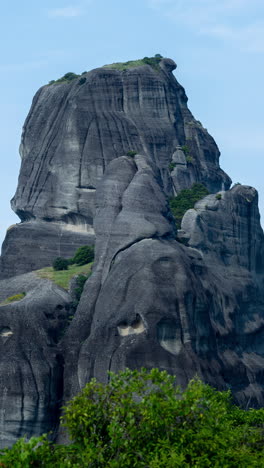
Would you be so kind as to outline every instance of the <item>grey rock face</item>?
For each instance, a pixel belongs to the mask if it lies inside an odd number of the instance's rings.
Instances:
[[[63,344],[65,350],[64,399],[71,398],[92,376],[106,382],[108,370],[117,371],[124,368],[158,367],[176,374],[179,383],[183,385],[195,374],[200,375],[204,380],[221,389],[231,388],[237,401],[243,405],[262,405],[264,401],[263,373],[261,369],[264,362],[263,334],[264,312],[263,283],[263,234],[259,224],[256,190],[242,185],[222,194],[221,201],[212,195],[197,203],[194,209],[186,213],[182,225],[189,237],[189,246],[183,245],[175,240],[175,227],[169,213],[167,203],[158,183],[158,173],[145,158],[138,155],[134,161],[124,156],[110,163],[98,188],[97,211],[95,226],[97,239],[96,248],[96,263],[93,274],[87,282],[77,313],[65,336]]]
[[[15,225],[8,230],[2,248],[2,255],[0,258],[0,279],[8,278],[17,275],[51,265],[56,257],[63,257],[70,258],[81,245],[94,245],[94,230],[86,225],[78,225],[55,222],[47,222],[40,220],[34,220]]]
[[[63,290],[48,280],[38,278],[31,273],[0,281],[0,300],[2,301],[8,297],[26,291],[26,296],[21,300],[4,305],[0,303],[0,444],[0,448],[11,445],[20,437],[25,435],[28,437],[56,430],[58,423],[58,417],[62,398],[63,358],[57,345],[67,325],[70,313],[70,296]]]
[[[34,263],[38,267],[47,265],[42,256],[32,255],[31,240],[36,238],[36,224],[46,222],[47,240],[43,247],[48,251],[51,241],[55,250],[68,248],[68,241],[63,245],[61,239],[49,233],[57,229],[56,223],[73,226],[88,233],[93,224],[95,191],[108,164],[114,159],[132,150],[148,155],[156,166],[163,189],[167,195],[171,195],[197,181],[203,182],[212,193],[230,187],[230,178],[219,168],[219,151],[213,139],[198,121],[194,119],[187,106],[187,99],[184,89],[177,81],[171,71],[177,67],[171,59],[163,59],[158,71],[147,65],[122,71],[110,68],[100,68],[85,74],[85,82],[77,80],[71,82],[44,86],[37,93],[33,100],[32,106],[24,126],[20,150],[22,161],[17,190],[12,202],[12,208],[19,216],[23,224],[18,226],[7,238],[3,254],[2,277],[29,271]],[[23,251],[27,252],[28,262],[20,261],[21,251],[17,257],[17,271],[12,270],[10,255],[14,244],[19,245],[23,244]],[[174,157],[177,148],[186,148],[180,160]],[[24,236],[24,225],[27,221],[27,234],[33,229],[27,244]],[[169,165],[172,160],[176,162],[176,167],[171,176],[169,172]]]
[[[22,163],[18,187],[12,205],[22,222],[8,231],[3,247],[0,268],[0,289],[0,302],[16,293],[27,292],[21,301],[0,305],[0,446],[10,445],[23,434],[30,436],[57,429],[61,404],[71,398],[93,377],[106,382],[108,370],[117,371],[125,368],[158,367],[175,374],[183,387],[194,374],[220,389],[231,388],[237,401],[244,406],[263,406],[264,402],[264,277],[263,233],[260,226],[257,192],[251,187],[237,185],[229,190],[230,179],[219,167],[219,151],[213,139],[188,110],[185,92],[171,73],[176,66],[170,59],[163,59],[158,71],[147,65],[123,71],[103,67],[87,73],[82,81],[45,86],[38,91],[25,124],[21,144]],[[56,256],[71,257],[79,245],[93,244],[96,233],[96,256],[92,274],[87,281],[76,313],[70,322],[71,304],[76,286],[73,278],[70,294],[46,280],[41,280],[34,273],[20,274],[51,264]],[[185,214],[178,233],[168,205],[168,197],[194,182],[203,182],[211,193]],[[123,155],[134,150],[138,153],[133,157]]]

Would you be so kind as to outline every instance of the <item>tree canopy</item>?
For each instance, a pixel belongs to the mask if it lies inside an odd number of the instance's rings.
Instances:
[[[4,451],[0,461],[0,466],[17,468],[38,467],[53,468],[78,467],[102,468],[106,467],[119,468],[133,467],[137,468],[214,467],[228,467],[241,468],[264,467],[264,409],[244,411],[233,404],[230,392],[220,392],[205,384],[196,378],[190,381],[187,388],[183,391],[177,386],[175,377],[157,369],[148,370],[136,371],[127,370],[118,374],[109,373],[109,383],[105,385],[93,379],[64,409],[63,423],[73,442],[67,446],[55,445],[48,441],[46,436],[31,439],[27,442],[21,438],[11,449]]]

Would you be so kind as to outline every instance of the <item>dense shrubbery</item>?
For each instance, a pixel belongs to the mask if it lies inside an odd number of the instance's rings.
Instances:
[[[55,271],[66,270],[68,269],[68,264],[69,264],[67,259],[61,257],[57,257],[53,262],[52,266]]]
[[[177,196],[170,199],[170,203],[169,201],[171,211],[176,221],[177,227],[180,228],[183,216],[187,210],[193,208],[196,202],[204,197],[209,194],[207,188],[203,185],[199,183],[195,183],[190,189],[181,190]]]
[[[73,258],[71,258],[67,259],[62,257],[58,257],[54,260],[53,265],[53,269],[57,271],[62,270],[66,270],[68,269],[68,265],[72,265],[75,264],[79,266],[81,266],[91,262],[94,260],[94,246],[92,246],[84,245],[77,249],[77,250]]]
[[[84,287],[85,284],[89,276],[90,275],[85,275],[81,274],[77,276],[76,281],[76,286],[77,286],[74,291],[76,301],[75,306],[77,306],[80,300]]]
[[[84,388],[82,392],[69,403],[65,410],[64,422],[73,442],[67,446],[57,446],[50,443],[44,438],[33,438],[27,443],[22,439],[0,457],[1,466],[21,468],[33,467],[58,468],[70,467],[111,468],[146,468],[204,467],[233,468],[258,468],[264,466],[263,432],[264,424],[264,409],[243,411],[232,404],[230,393],[217,391],[197,379],[191,380],[186,390],[182,392],[175,384],[175,378],[156,369],[149,371],[126,371],[116,375],[110,373],[110,382],[105,386],[94,379]]]
[[[78,265],[84,265],[84,264],[92,262],[94,258],[94,248],[95,247],[86,245],[79,248],[78,248],[72,260],[74,261],[72,262]]]

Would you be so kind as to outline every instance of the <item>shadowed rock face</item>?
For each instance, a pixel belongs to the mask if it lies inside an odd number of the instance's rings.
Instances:
[[[107,382],[107,370],[117,371],[124,368],[159,367],[176,374],[179,383],[185,385],[192,376],[198,374],[206,381],[222,389],[231,388],[237,400],[243,405],[263,405],[263,377],[264,349],[262,343],[264,338],[263,265],[263,234],[259,224],[256,191],[250,187],[238,186],[223,194],[221,200],[212,195],[197,203],[194,210],[187,212],[182,223],[190,242],[187,246],[175,241],[175,227],[169,213],[167,203],[158,183],[158,172],[143,156],[137,155],[134,161],[126,157],[119,158],[108,166],[103,180],[98,187],[97,210],[95,225],[97,239],[96,248],[96,264],[93,274],[87,283],[76,315],[65,337],[65,399],[70,398],[92,377]]]
[[[80,236],[71,236],[72,249],[76,249],[82,243],[92,243],[91,228],[93,224],[95,191],[108,164],[114,159],[132,150],[148,155],[156,167],[162,188],[166,194],[171,195],[197,181],[203,182],[212,193],[230,187],[230,179],[219,167],[219,151],[213,139],[198,121],[194,119],[187,106],[187,99],[184,89],[177,81],[171,71],[177,67],[171,59],[163,59],[157,71],[148,65],[122,71],[109,68],[99,68],[72,82],[44,86],[36,94],[24,126],[20,149],[22,161],[17,190],[11,206],[23,222],[8,234],[2,254],[1,274],[3,278],[48,265],[54,251],[69,249],[69,233],[60,237],[60,233],[65,231],[65,226]],[[37,244],[41,243],[47,255],[36,255],[29,245],[32,239],[37,239]],[[10,255],[15,244],[17,255],[16,267]],[[46,232],[46,243],[42,236],[43,228]],[[169,171],[169,163],[173,163],[173,172]],[[25,240],[25,231],[30,241]]]
[[[58,423],[59,411],[62,399],[63,358],[57,346],[71,314],[69,294],[48,280],[39,279],[32,272],[10,279],[0,281],[0,345],[0,448],[14,443],[16,439],[25,435],[28,437],[56,430]],[[26,291],[26,296],[21,300],[4,305],[3,301],[8,297]]]

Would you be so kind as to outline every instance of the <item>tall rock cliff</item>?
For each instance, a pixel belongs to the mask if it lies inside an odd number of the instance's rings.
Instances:
[[[184,89],[177,81],[172,72],[177,66],[171,59],[162,59],[156,68],[146,64],[122,70],[109,67],[96,69],[70,82],[60,82],[42,87],[35,96],[23,129],[20,151],[22,161],[17,191],[12,201],[12,207],[23,222],[10,229],[3,245],[1,268],[2,278],[26,272],[50,264],[54,256],[70,256],[80,244],[94,242],[93,220],[95,211],[95,194],[97,186],[108,164],[114,159],[130,151],[134,151],[148,155],[156,166],[163,190],[168,196],[197,182],[203,182],[211,192],[229,188],[231,179],[219,168],[219,151],[213,139],[199,122],[195,120],[187,106],[187,99]]]
[[[125,368],[158,367],[176,374],[179,384],[184,385],[196,374],[217,388],[232,390],[235,400],[244,407],[264,405],[264,240],[259,217],[257,191],[252,187],[237,185],[230,189],[230,179],[219,167],[219,152],[213,139],[188,110],[185,92],[172,73],[175,63],[163,58],[157,66],[107,67],[94,70],[68,83],[56,83],[43,87],[36,95],[24,128],[21,146],[22,163],[17,192],[11,204],[23,221],[8,231],[1,260],[0,303],[0,445],[12,444],[18,436],[37,434],[58,428],[60,407],[94,377],[106,383],[108,370],[117,371]],[[40,279],[32,270],[51,263],[55,256],[71,256],[76,247],[96,241],[96,255],[92,273],[86,284],[73,320],[72,299],[69,293],[47,280]],[[168,203],[169,198],[195,182],[203,183],[210,193],[186,212],[180,225],[176,225]],[[27,294],[19,300],[8,304],[3,300],[22,291]]]

